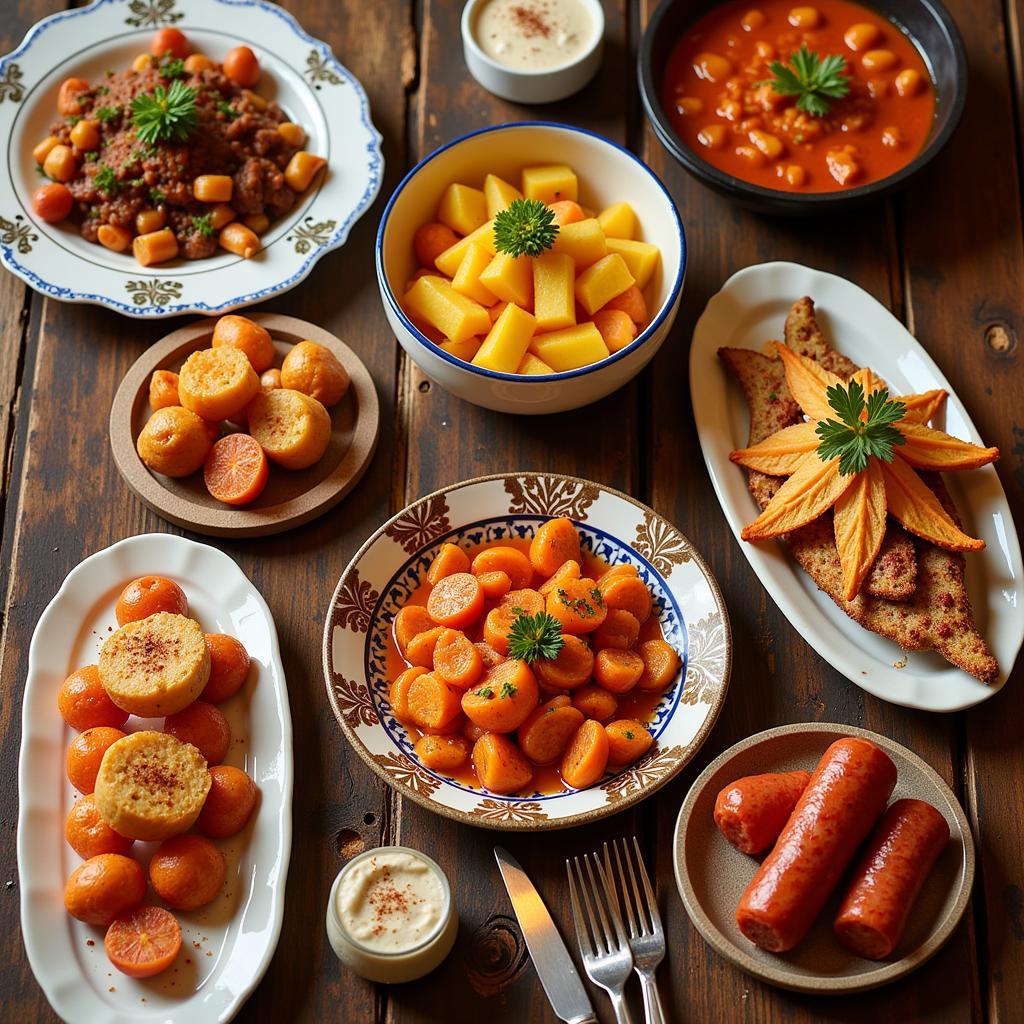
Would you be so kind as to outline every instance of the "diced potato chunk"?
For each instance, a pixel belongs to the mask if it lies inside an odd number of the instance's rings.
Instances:
[[[554,372],[553,368],[546,363],[541,359],[532,353],[528,351],[517,368],[517,373],[527,375],[540,375],[549,374]]]
[[[536,321],[533,315],[515,304],[510,302],[493,326],[472,361],[476,365],[499,372],[515,373],[527,351],[534,333]]]
[[[488,221],[468,235],[461,239],[438,256],[435,261],[436,268],[450,278],[454,277],[470,244],[478,244],[484,246],[492,256],[496,252],[493,234],[493,221]]]
[[[607,243],[608,251],[622,256],[635,280],[637,286],[641,291],[645,289],[660,261],[660,250],[653,244],[644,242],[617,238],[608,238]]]
[[[605,236],[597,219],[592,217],[574,223],[563,225],[560,229],[552,247],[552,251],[572,256],[578,270],[588,267],[607,254],[607,248]]]
[[[482,245],[473,242],[467,247],[466,252],[452,281],[453,289],[485,306],[492,306],[497,300],[497,296],[480,282],[480,275],[492,261],[493,255]]]
[[[460,342],[486,332],[490,326],[490,318],[485,307],[456,291],[448,281],[435,276],[424,276],[419,278],[405,294],[405,304],[411,314],[436,328],[451,341]]]
[[[479,281],[498,298],[523,307],[531,306],[533,295],[533,277],[532,258],[528,256],[513,257],[505,253],[497,253],[479,277]]]
[[[634,278],[622,256],[617,253],[610,253],[578,275],[575,285],[575,295],[580,304],[589,314],[593,314],[608,302],[629,288],[634,282]]]
[[[488,220],[487,207],[484,191],[461,184],[453,183],[448,186],[443,195],[438,210],[437,220],[451,228],[458,233],[465,236],[469,235]]]
[[[442,342],[440,346],[443,350],[464,361],[471,362],[481,346],[480,338],[474,337],[465,341],[459,342],[455,342],[448,340]]]
[[[602,211],[597,218],[606,238],[633,239],[636,231],[636,216],[631,206],[625,202],[619,202]]]
[[[547,252],[533,260],[534,315],[537,319],[537,331],[551,331],[571,326],[576,323],[574,286],[575,282],[575,264],[571,257],[563,253]]]
[[[537,199],[547,204],[563,200],[578,201],[578,183],[576,175],[567,165],[548,165],[523,168],[522,174],[522,192],[527,199]]]
[[[514,186],[496,175],[489,174],[485,177],[483,189],[486,201],[487,219],[493,219],[500,212],[507,208],[514,200],[523,198],[522,193]]]
[[[580,368],[608,357],[610,354],[597,327],[590,321],[566,329],[535,336],[530,345],[531,352],[557,372]]]

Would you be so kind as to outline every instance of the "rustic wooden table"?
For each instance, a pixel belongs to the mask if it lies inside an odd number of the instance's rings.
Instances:
[[[481,90],[464,69],[459,38],[460,0],[287,0],[306,30],[328,42],[367,88],[389,168],[381,197],[341,251],[326,257],[306,282],[266,307],[323,324],[355,347],[375,375],[385,424],[378,455],[366,478],[342,505],[319,521],[280,537],[222,545],[267,597],[280,633],[297,742],[293,848],[284,928],[273,964],[238,1020],[339,1020],[351,1024],[490,1020],[515,1024],[553,1020],[497,877],[491,850],[496,836],[449,822],[395,796],[349,751],[327,703],[320,665],[322,614],[339,574],[364,538],[404,503],[436,487],[494,470],[539,469],[569,472],[611,484],[652,505],[689,535],[717,574],[731,613],[735,650],[731,689],[717,726],[688,770],[647,803],[608,821],[573,831],[501,838],[532,875],[564,930],[569,927],[562,863],[568,853],[592,848],[605,836],[638,833],[654,866],[671,949],[659,979],[673,1022],[1021,1021],[1024,1009],[1024,718],[1019,714],[1022,665],[1000,695],[964,715],[929,715],[882,703],[853,686],[798,636],[764,592],[726,528],[702,462],[688,405],[688,339],[704,303],[733,271],[760,260],[791,259],[843,275],[863,286],[902,317],[955,385],[984,437],[1004,452],[998,469],[1019,523],[1024,522],[1024,376],[1018,333],[1024,328],[1024,232],[1021,221],[1022,13],[1021,0],[946,0],[967,43],[971,79],[966,114],[948,149],[907,193],[852,217],[794,223],[763,219],[733,207],[683,173],[646,128],[633,78],[638,35],[655,1],[605,0],[609,42],[600,78],[579,96],[543,111],[507,105]],[[460,402],[432,385],[402,356],[384,320],[374,279],[372,248],[379,210],[406,168],[439,144],[473,127],[539,115],[594,128],[635,148],[670,187],[686,225],[690,256],[681,314],[662,351],[639,380],[595,407],[551,418],[514,420]],[[808,720],[845,722],[880,731],[917,751],[949,782],[968,811],[981,850],[972,905],[948,946],[919,971],[882,991],[837,999],[793,995],[760,984],[714,954],[687,921],[672,878],[670,838],[679,803],[701,767],[730,743],[771,725]],[[4,273],[0,277],[0,439],[2,636],[0,818],[3,827],[0,953],[0,1019],[20,1023],[55,1019],[28,966],[20,936],[15,842],[20,709],[30,636],[42,610],[68,571],[90,552],[135,533],[174,530],[133,498],[108,452],[107,414],[116,386],[139,352],[178,324],[140,323],[100,309],[51,302]],[[442,968],[420,983],[378,989],[339,968],[321,925],[329,886],[345,859],[367,846],[398,841],[425,849],[440,861],[454,883],[461,916],[460,941]],[[2,0],[0,52],[14,47],[30,24],[64,6],[57,0]],[[602,1021],[610,1020],[606,999],[593,991]]]

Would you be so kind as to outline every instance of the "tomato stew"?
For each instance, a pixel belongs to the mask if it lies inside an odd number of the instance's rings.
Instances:
[[[688,30],[672,52],[663,85],[662,102],[677,132],[688,146],[714,167],[756,186],[790,192],[834,192],[879,181],[909,164],[925,145],[933,122],[936,101],[933,81],[915,44],[895,24],[869,8],[842,0],[820,0],[815,6],[793,6],[791,0],[764,0],[753,7],[748,0],[719,5]],[[797,107],[797,97],[778,93],[767,82],[776,76],[770,65],[777,60],[788,64],[803,45],[823,60],[831,54],[843,57],[850,91],[831,102],[827,113],[817,117]]]

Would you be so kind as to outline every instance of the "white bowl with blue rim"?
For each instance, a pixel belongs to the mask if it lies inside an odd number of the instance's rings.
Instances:
[[[728,615],[716,581],[689,541],[669,522],[629,496],[598,483],[557,474],[518,472],[475,478],[422,497],[385,524],[365,542],[341,576],[324,620],[323,663],[329,699],[343,733],[361,760],[403,796],[449,818],[480,827],[521,831],[561,828],[592,821],[617,812],[649,796],[682,770],[708,736],[725,699],[731,664],[731,637]],[[589,788],[501,795],[426,767],[414,751],[415,738],[395,718],[389,700],[388,642],[394,616],[418,589],[434,556],[446,541],[466,546],[532,537],[539,525],[553,516],[569,516],[577,527],[583,548],[610,565],[632,564],[654,595],[654,611],[664,637],[683,656],[679,673],[654,706],[645,725],[655,740],[649,751],[633,765],[612,771]]]
[[[645,367],[668,337],[679,307],[686,264],[685,232],[674,202],[657,176],[631,152],[611,140],[581,128],[549,122],[525,122],[488,127],[462,136],[432,152],[402,180],[386,206],[377,235],[376,260],[378,282],[387,319],[400,344],[428,377],[460,398],[497,411],[525,414],[555,413],[588,405],[624,385]],[[636,212],[640,239],[657,245],[661,253],[659,268],[645,290],[651,321],[630,345],[601,361],[576,370],[530,377],[493,371],[466,363],[442,349],[417,328],[402,307],[401,299],[407,282],[417,268],[412,241],[417,227],[436,218],[437,203],[451,181],[479,187],[488,172],[517,183],[523,166],[568,163],[579,175],[581,204],[598,211],[617,202],[627,201]]]
[[[379,135],[372,122],[365,90],[325,43],[308,35],[291,15],[273,3],[256,0],[98,0],[90,6],[57,13],[37,23],[15,50],[0,59],[0,135],[7,140],[7,174],[0,176],[0,262],[40,293],[64,301],[100,304],[130,316],[151,318],[190,313],[220,314],[280,294],[302,281],[324,254],[343,245],[354,223],[370,207],[380,188],[384,168]],[[83,239],[73,223],[46,224],[35,215],[30,198],[42,182],[31,153],[56,118],[55,101],[61,82],[72,75],[95,83],[107,69],[127,69],[136,55],[147,51],[154,31],[171,26],[184,31],[195,49],[219,61],[236,45],[248,45],[256,54],[264,73],[255,91],[278,102],[292,120],[306,129],[308,150],[328,158],[328,170],[287,215],[276,220],[262,236],[263,250],[249,261],[223,250],[211,258],[142,267],[129,253],[116,253]]]

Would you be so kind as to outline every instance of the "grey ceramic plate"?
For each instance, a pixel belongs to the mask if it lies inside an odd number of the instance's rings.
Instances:
[[[682,900],[693,924],[716,951],[755,977],[790,990],[822,994],[864,991],[896,980],[924,963],[947,941],[966,910],[974,874],[975,852],[968,821],[956,797],[936,772],[910,750],[880,735],[842,724],[810,723],[773,728],[741,741],[716,758],[695,781],[680,811],[674,837],[675,873]],[[897,766],[898,776],[892,799],[911,797],[928,801],[945,815],[952,838],[925,883],[903,937],[891,959],[879,962],[864,960],[844,950],[833,937],[832,924],[840,894],[835,892],[804,941],[788,954],[771,954],[753,945],[740,932],[735,922],[735,909],[758,864],[756,859],[738,852],[720,835],[711,817],[717,792],[735,779],[756,773],[803,769],[812,771],[825,749],[838,738],[856,736],[871,740],[887,752]]]

